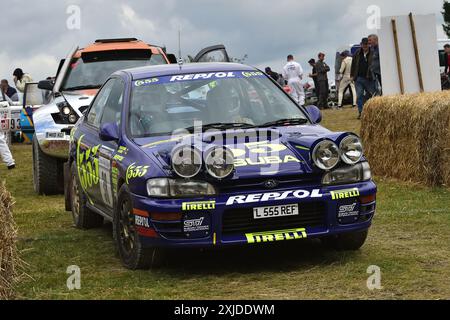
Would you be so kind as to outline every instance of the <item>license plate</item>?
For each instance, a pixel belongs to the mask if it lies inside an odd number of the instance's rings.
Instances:
[[[274,206],[254,208],[253,211],[254,215],[254,219],[261,219],[281,217],[299,215],[299,211],[298,204],[294,204],[292,205],[288,205]]]

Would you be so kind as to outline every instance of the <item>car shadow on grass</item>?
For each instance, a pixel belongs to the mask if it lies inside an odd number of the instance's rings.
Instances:
[[[163,269],[165,273],[169,273],[174,276],[181,273],[185,276],[187,274],[194,276],[207,275],[223,275],[232,273],[247,274],[259,272],[283,272],[307,270],[321,266],[321,267],[338,263],[344,263],[353,259],[359,252],[339,252],[328,250],[322,245],[320,241],[311,239],[271,244],[263,244],[252,246],[235,247],[201,250],[178,250],[167,253],[167,261]]]
[[[165,252],[165,262],[162,267],[151,272],[161,272],[169,276],[176,277],[182,275],[184,279],[188,276],[216,275],[216,276],[234,273],[243,274],[249,274],[263,272],[283,272],[308,270],[318,267],[330,266],[338,263],[343,264],[354,259],[362,253],[360,251],[352,252],[338,252],[325,248],[319,239],[306,239],[300,240],[261,244],[200,249],[183,248],[170,250]],[[112,224],[106,224],[99,230],[106,236],[112,237]],[[120,258],[116,250],[116,259]]]

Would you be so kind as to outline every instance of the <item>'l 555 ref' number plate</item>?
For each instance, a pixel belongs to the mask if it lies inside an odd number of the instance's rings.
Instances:
[[[298,204],[294,204],[290,205],[286,205],[276,206],[264,207],[254,208],[253,211],[254,215],[254,219],[260,219],[280,217],[291,216],[299,215],[299,209]]]

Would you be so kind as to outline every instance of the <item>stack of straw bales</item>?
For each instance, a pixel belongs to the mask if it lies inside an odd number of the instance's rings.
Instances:
[[[21,262],[16,244],[17,240],[17,229],[13,219],[12,212],[13,201],[10,194],[6,189],[3,183],[0,183],[0,300],[5,299],[10,299],[14,297],[14,286],[17,282],[19,278],[19,270],[21,267]]]
[[[362,123],[361,136],[364,142],[365,152],[373,171],[376,175],[425,184],[431,186],[440,186],[445,185],[450,186],[450,91],[441,92],[416,94],[399,96],[379,97],[368,101],[364,108]]]

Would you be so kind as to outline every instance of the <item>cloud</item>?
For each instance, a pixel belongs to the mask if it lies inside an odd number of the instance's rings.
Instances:
[[[84,46],[99,38],[124,37],[137,37],[150,43],[166,45],[170,52],[178,52],[178,29],[182,29],[182,43],[183,55],[195,55],[202,47],[222,43],[226,45],[230,54],[235,57],[249,56],[247,63],[262,67],[270,65],[279,72],[287,55],[292,52],[307,70],[306,62],[320,51],[327,53],[327,59],[332,66],[336,48],[358,42],[365,35],[374,32],[366,28],[367,6],[378,5],[383,15],[436,13],[437,19],[436,26],[439,37],[445,37],[441,29],[442,19],[440,12],[443,0],[413,0],[403,1],[381,0],[341,0],[337,1],[321,0],[248,0],[244,1],[234,0],[137,0],[131,1],[107,0],[43,0],[36,2],[17,0],[8,2],[7,18],[0,20],[0,27],[3,31],[0,49],[0,77],[9,77],[15,67],[22,67],[31,73],[36,80],[55,73],[58,62],[75,45]],[[81,30],[67,30],[66,22],[69,17],[66,11],[69,5],[79,5],[81,12]]]

